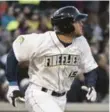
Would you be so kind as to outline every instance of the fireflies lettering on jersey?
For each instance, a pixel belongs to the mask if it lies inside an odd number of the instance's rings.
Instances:
[[[47,56],[45,58],[45,67],[50,67],[63,65],[70,66],[78,66],[80,63],[80,56],[79,55],[67,54],[57,54],[59,55],[55,55]]]

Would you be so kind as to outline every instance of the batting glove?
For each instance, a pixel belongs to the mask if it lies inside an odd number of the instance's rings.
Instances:
[[[82,86],[81,89],[87,91],[86,97],[88,101],[95,102],[97,97],[97,94],[94,87],[92,87]]]
[[[8,93],[7,91],[6,98],[9,102],[11,104],[15,107],[17,106],[16,101],[18,99],[24,102],[24,98],[22,98],[22,95],[18,87],[18,86],[15,85],[11,86],[13,85],[9,86]]]

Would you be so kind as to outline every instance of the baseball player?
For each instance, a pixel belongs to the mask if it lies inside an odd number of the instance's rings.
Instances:
[[[87,75],[86,81],[86,85],[82,86],[83,90],[87,91],[86,98],[91,101],[95,101],[97,95],[94,87],[96,82],[97,77],[96,68],[98,67],[91,53],[90,48],[87,41],[83,35],[83,22],[81,22],[87,18],[87,14],[80,13],[76,7],[72,6],[67,6],[59,9],[52,15],[51,19],[54,30],[55,31],[48,31],[42,34],[37,34],[35,33],[23,35],[18,36],[16,40],[13,43],[13,55],[15,59],[16,60],[11,63],[16,67],[17,63],[21,66],[25,66],[25,63],[29,62],[29,67],[28,71],[29,79],[29,85],[25,93],[25,103],[27,108],[29,112],[64,112],[66,103],[66,94],[70,87],[76,76],[81,73],[86,73]]]

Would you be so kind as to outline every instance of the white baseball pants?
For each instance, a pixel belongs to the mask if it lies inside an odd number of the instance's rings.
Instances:
[[[27,108],[29,112],[64,112],[66,104],[66,94],[60,97],[56,97],[51,95],[50,93],[51,93],[50,91],[48,92],[49,91],[45,92],[41,91],[41,88],[43,87],[40,87],[34,84],[30,84],[27,89],[25,93],[25,100],[26,108]]]

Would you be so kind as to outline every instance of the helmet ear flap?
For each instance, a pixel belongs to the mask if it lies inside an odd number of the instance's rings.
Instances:
[[[60,24],[54,27],[56,29],[53,29],[57,32],[55,33],[60,33],[64,34],[65,32],[65,34],[69,33],[74,32],[75,28],[74,27],[71,23],[66,23],[62,25]]]
[[[74,31],[75,29],[73,25],[73,21],[71,20],[66,19],[61,21],[55,24],[57,25],[54,25],[54,30],[58,33],[64,33],[62,34],[66,33],[64,34],[69,33],[70,33]]]

